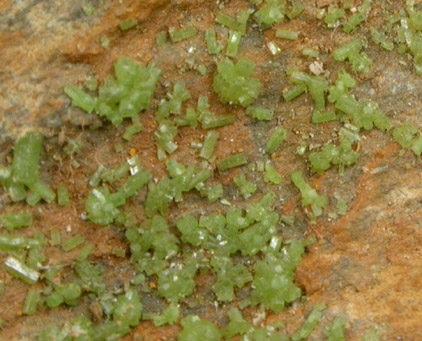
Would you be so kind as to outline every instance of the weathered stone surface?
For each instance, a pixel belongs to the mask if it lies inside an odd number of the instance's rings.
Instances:
[[[25,232],[29,235],[37,231],[49,235],[51,229],[59,228],[67,239],[69,225],[74,233],[83,233],[86,239],[95,244],[94,258],[105,266],[108,281],[117,287],[130,278],[131,269],[126,260],[111,257],[113,246],[125,247],[124,241],[112,229],[102,229],[80,218],[89,189],[86,184],[99,164],[113,166],[134,152],[140,155],[145,166],[159,179],[165,172],[163,163],[157,162],[152,135],[157,125],[153,118],[154,110],[176,80],[185,81],[193,97],[187,104],[193,107],[199,95],[208,94],[213,113],[225,113],[229,110],[240,117],[236,124],[220,130],[221,143],[217,145],[216,154],[219,159],[237,150],[244,150],[250,160],[263,160],[262,150],[271,128],[280,123],[291,132],[282,149],[271,158],[285,180],[280,187],[274,187],[280,198],[278,209],[282,215],[295,215],[295,225],[282,227],[280,232],[286,240],[314,234],[319,241],[312,246],[297,271],[297,282],[311,303],[327,303],[327,309],[321,324],[309,340],[321,340],[323,327],[337,315],[348,319],[346,339],[359,340],[368,328],[377,328],[385,339],[422,340],[422,246],[422,209],[421,162],[409,150],[401,151],[390,135],[376,131],[363,132],[360,144],[361,160],[339,177],[335,167],[321,176],[311,176],[304,159],[295,152],[304,135],[308,136],[313,144],[322,144],[333,138],[341,125],[337,122],[315,126],[310,123],[312,99],[307,95],[287,104],[279,99],[288,82],[285,72],[289,67],[307,66],[310,62],[300,56],[303,46],[319,48],[324,69],[330,70],[333,78],[342,65],[335,63],[328,53],[346,41],[322,26],[314,17],[313,1],[305,1],[307,9],[300,19],[283,24],[283,28],[302,31],[302,37],[297,42],[277,41],[283,52],[273,58],[265,44],[274,39],[274,29],[261,33],[255,25],[249,24],[249,33],[240,46],[240,54],[258,63],[256,74],[264,86],[259,102],[275,110],[276,119],[268,125],[251,121],[242,114],[242,110],[222,105],[210,89],[216,61],[206,53],[202,32],[191,40],[157,49],[154,42],[156,32],[193,23],[201,31],[211,28],[218,7],[214,1],[184,0],[105,1],[88,17],[81,8],[94,2],[84,1],[29,0],[21,1],[6,0],[0,3],[0,164],[9,161],[14,139],[28,129],[41,130],[46,136],[42,177],[54,188],[63,183],[69,188],[72,204],[65,208],[45,204],[34,212],[36,223]],[[93,74],[102,82],[112,73],[112,65],[120,56],[129,56],[143,63],[154,61],[163,72],[151,109],[141,116],[145,131],[123,146],[123,152],[115,152],[125,127],[114,128],[104,120],[100,128],[91,131],[88,127],[102,123],[99,118],[72,107],[62,90],[67,83],[80,85]],[[422,102],[422,79],[416,76],[406,55],[383,51],[373,43],[366,52],[375,60],[370,74],[358,76],[359,85],[354,92],[359,99],[375,100],[396,125],[409,121],[420,127]],[[34,317],[22,317],[21,311],[27,288],[1,270],[0,279],[6,289],[0,294],[1,316],[5,321],[0,339],[32,339],[44,326],[57,325],[89,309],[83,305],[75,309],[41,309]],[[289,174],[296,170],[306,171],[311,185],[331,198],[326,212],[316,225],[310,225],[303,212],[297,192],[289,183]],[[267,316],[268,321],[282,319],[289,333],[295,333],[311,306],[295,305],[276,315]],[[173,156],[185,162],[198,162],[190,152],[190,142],[203,137],[203,133],[184,127],[177,138],[179,148]],[[165,336],[173,340],[180,326],[156,328],[149,322],[142,322],[127,339],[138,333],[153,341]],[[216,310],[210,302],[209,290],[204,290],[204,304],[190,309],[225,324],[225,309]],[[172,220],[188,211],[202,212],[205,208],[193,197],[188,197],[169,213]],[[56,248],[47,247],[49,263],[69,266],[75,253],[65,254]],[[63,155],[63,147],[69,139],[81,138],[85,143],[82,153],[71,158]],[[208,73],[203,79],[186,62],[191,46],[195,49],[194,62],[207,65]],[[379,0],[364,26],[357,35],[368,35],[369,25],[378,22],[381,9]],[[133,16],[140,22],[137,28],[124,32],[119,29],[119,21]],[[13,211],[21,208],[21,204],[12,204],[4,193],[0,192],[0,210]],[[349,210],[344,217],[337,216],[335,194],[346,200]],[[235,170],[227,176],[217,176],[217,180],[227,187],[227,193],[235,193],[231,179],[237,174]],[[228,14],[248,7],[246,2],[236,0],[226,4]],[[145,310],[153,311],[164,302],[146,298]],[[133,207],[142,221],[142,194]],[[99,42],[104,35],[110,39],[110,49],[104,49]],[[215,26],[218,33],[227,35],[227,29]],[[198,282],[207,288],[208,279],[199,278]],[[267,188],[260,177],[257,181],[264,192]],[[317,1],[318,6],[325,6],[331,2]],[[404,7],[404,1],[397,1],[396,8]],[[219,208],[218,203],[205,209]]]

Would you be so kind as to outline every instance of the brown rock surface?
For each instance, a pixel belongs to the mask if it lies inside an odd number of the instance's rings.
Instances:
[[[0,3],[0,165],[10,159],[14,139],[28,129],[41,130],[45,136],[42,172],[43,179],[54,189],[63,184],[68,187],[72,203],[64,208],[43,204],[32,209],[36,222],[23,233],[30,235],[39,230],[48,236],[53,228],[61,229],[64,240],[80,232],[96,247],[91,257],[105,268],[108,283],[121,290],[125,279],[130,278],[133,270],[127,261],[111,254],[114,247],[129,247],[120,234],[111,228],[104,228],[83,220],[84,202],[90,190],[87,183],[99,164],[113,166],[123,161],[133,148],[140,155],[144,165],[159,179],[165,172],[164,163],[158,162],[152,136],[157,126],[152,115],[174,81],[184,81],[193,96],[187,105],[194,106],[199,95],[208,94],[213,112],[217,114],[231,112],[239,117],[234,125],[220,129],[220,141],[215,152],[219,160],[240,149],[244,150],[249,161],[266,160],[262,151],[270,129],[280,123],[291,132],[287,141],[272,159],[277,169],[284,176],[282,185],[272,187],[279,195],[278,209],[281,214],[295,216],[295,226],[283,226],[280,232],[285,240],[313,235],[319,240],[309,250],[298,269],[296,280],[311,304],[326,303],[327,307],[320,325],[309,339],[321,341],[323,329],[336,316],[347,317],[346,340],[359,340],[369,328],[376,328],[385,340],[422,340],[422,219],[421,161],[408,150],[402,151],[389,134],[374,130],[361,132],[361,159],[341,176],[332,168],[320,177],[306,173],[312,186],[330,198],[329,205],[316,225],[310,225],[302,209],[297,191],[289,184],[289,174],[296,170],[307,171],[307,163],[295,151],[305,134],[313,144],[324,144],[342,127],[338,121],[315,127],[310,120],[312,99],[307,95],[289,103],[280,100],[280,93],[289,86],[286,69],[310,64],[299,54],[303,46],[319,48],[324,68],[333,75],[344,66],[334,62],[327,52],[347,41],[344,35],[334,34],[315,19],[314,1],[306,0],[307,9],[299,18],[276,27],[302,31],[298,42],[276,41],[282,49],[281,55],[272,56],[265,44],[274,39],[275,28],[262,33],[250,23],[248,35],[242,40],[239,54],[257,62],[256,77],[260,78],[263,88],[258,102],[275,110],[276,118],[270,124],[251,121],[240,108],[222,105],[211,87],[216,61],[207,54],[202,32],[190,40],[158,49],[155,45],[155,36],[160,30],[194,24],[201,32],[213,26],[218,6],[215,1],[183,0],[103,1],[90,16],[84,14],[81,7],[95,2],[82,1],[46,0],[6,1]],[[113,64],[120,56],[128,56],[143,63],[154,61],[163,72],[150,110],[141,115],[145,130],[130,141],[122,143],[121,136],[127,123],[116,128],[105,122],[96,130],[88,128],[100,124],[100,119],[70,106],[70,101],[62,92],[68,83],[80,85],[92,74],[102,83],[111,73]],[[373,44],[366,51],[374,61],[370,75],[356,75],[359,84],[354,92],[359,99],[375,100],[396,126],[408,120],[419,127],[422,107],[422,79],[416,76],[406,55],[385,51]],[[0,294],[0,316],[4,321],[1,340],[31,340],[45,326],[58,325],[89,310],[84,304],[75,308],[39,309],[36,316],[22,317],[22,307],[28,287],[1,270],[0,279],[4,289]],[[310,305],[295,304],[279,314],[268,314],[267,321],[282,320],[290,334],[295,332],[311,309]],[[198,163],[190,149],[191,141],[202,139],[205,133],[191,128],[182,128],[176,140],[180,148],[173,155],[187,163]],[[181,328],[177,325],[158,328],[143,321],[126,339],[141,335],[147,340],[174,339]],[[216,309],[209,300],[209,288],[195,294],[204,298],[202,304],[185,310],[209,317],[221,326],[225,324],[227,307]],[[47,264],[69,266],[77,250],[67,253],[49,245],[46,248]],[[197,203],[197,198],[188,196],[185,201],[173,206],[170,215],[171,222],[188,210],[204,210],[205,201]],[[70,157],[63,155],[63,146],[76,137],[86,142],[80,154]],[[24,204],[12,203],[0,188],[0,211],[18,211]],[[239,172],[235,169],[224,175],[217,175],[216,179],[228,188],[230,194],[236,193],[231,179]],[[357,34],[368,35],[370,25],[377,22],[381,2],[377,2],[366,24]],[[140,22],[136,28],[123,32],[118,28],[119,21],[133,16]],[[230,14],[249,7],[246,2],[235,0],[225,3],[225,11]],[[144,303],[145,311],[155,311],[165,303],[152,295]],[[345,199],[349,208],[345,216],[337,216],[335,194]],[[203,77],[189,67],[189,58],[207,67],[207,75]],[[132,205],[141,221],[143,217],[142,207],[135,201]],[[109,49],[104,49],[99,42],[104,35],[110,39]],[[216,30],[222,40],[226,39],[227,30],[217,25]],[[258,176],[257,181],[262,192],[269,189]],[[403,7],[405,1],[396,1],[390,6]],[[209,204],[206,209],[218,209],[221,204]],[[4,262],[6,255],[1,253],[0,261]],[[197,51],[191,56],[190,47]]]

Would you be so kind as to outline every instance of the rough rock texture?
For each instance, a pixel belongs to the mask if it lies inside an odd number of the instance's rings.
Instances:
[[[323,328],[336,316],[347,317],[346,338],[352,340],[359,340],[370,327],[378,330],[383,340],[422,340],[422,284],[421,280],[422,258],[422,212],[421,161],[408,150],[402,151],[389,135],[375,130],[361,133],[360,161],[340,176],[334,167],[321,176],[311,176],[304,158],[295,153],[304,135],[316,146],[334,138],[341,125],[337,122],[316,126],[310,121],[312,99],[307,95],[287,104],[280,99],[280,94],[288,85],[286,68],[307,66],[311,62],[300,55],[303,46],[319,48],[324,69],[331,71],[332,77],[344,66],[334,62],[328,53],[349,39],[327,28],[315,18],[317,8],[312,0],[305,1],[307,9],[299,18],[276,27],[302,31],[298,42],[276,41],[282,49],[281,55],[271,56],[266,44],[274,39],[275,28],[261,33],[252,20],[238,53],[258,63],[255,75],[264,85],[258,102],[275,110],[276,117],[270,124],[253,122],[243,114],[243,110],[222,105],[211,89],[216,60],[206,53],[202,32],[190,40],[158,49],[154,40],[157,32],[194,23],[201,32],[213,26],[218,6],[214,1],[184,0],[102,1],[29,0],[21,1],[0,1],[0,164],[9,162],[14,140],[27,129],[41,130],[46,138],[43,156],[42,178],[54,188],[64,183],[71,193],[71,204],[64,208],[53,205],[40,205],[32,209],[36,222],[23,233],[30,235],[39,230],[48,236],[52,228],[60,228],[64,239],[81,232],[96,247],[92,258],[105,267],[107,282],[121,291],[124,281],[131,278],[133,270],[126,260],[111,255],[114,247],[127,247],[123,237],[111,228],[102,228],[81,219],[88,191],[87,182],[99,164],[112,167],[137,152],[143,163],[159,179],[164,173],[164,164],[157,161],[152,135],[158,124],[153,119],[154,110],[176,80],[184,81],[193,96],[187,104],[193,106],[200,95],[208,94],[213,112],[238,114],[237,124],[220,129],[221,142],[216,149],[217,159],[221,159],[238,150],[243,150],[250,161],[266,160],[262,151],[270,130],[280,123],[290,131],[289,137],[272,159],[277,169],[284,177],[282,185],[270,188],[279,194],[278,211],[284,215],[295,215],[295,225],[280,227],[280,232],[286,240],[315,234],[317,240],[297,270],[297,282],[309,300],[310,305],[296,304],[279,314],[266,316],[267,321],[282,320],[289,334],[295,332],[311,309],[311,304],[322,303],[328,304],[323,319],[309,340],[321,340]],[[80,85],[93,74],[102,82],[112,71],[112,65],[120,56],[128,56],[144,63],[154,61],[163,72],[150,110],[141,115],[145,130],[127,143],[120,142],[124,127],[113,128],[110,124],[70,106],[70,101],[62,92],[67,83]],[[370,74],[356,76],[359,84],[354,92],[359,99],[374,100],[396,125],[409,121],[420,127],[422,102],[422,79],[416,76],[406,55],[384,51],[372,43],[366,51],[374,61]],[[0,280],[4,289],[0,294],[0,316],[5,322],[0,338],[30,340],[45,326],[57,325],[90,309],[85,304],[73,309],[59,308],[52,311],[42,307],[35,316],[22,317],[22,305],[28,288],[1,269]],[[316,225],[309,224],[301,206],[297,191],[289,184],[289,174],[296,170],[307,171],[307,180],[319,191],[329,196],[331,202]],[[225,313],[229,308],[216,309],[211,300],[209,278],[197,278],[201,288],[187,311],[209,317],[223,326],[227,321]],[[173,339],[180,329],[179,325],[156,328],[149,322],[142,322],[126,339],[133,339],[136,334],[145,336],[145,340]],[[180,147],[173,156],[185,162],[197,162],[190,149],[191,142],[203,137],[205,132],[183,127],[176,140]],[[185,201],[173,207],[169,215],[173,221],[187,211],[218,209],[219,204],[210,205],[188,196]],[[68,267],[78,250],[65,253],[58,248],[47,246],[47,265],[61,264]],[[85,142],[80,154],[70,157],[63,154],[63,146],[77,137]],[[369,25],[379,24],[380,3],[376,2],[365,27],[358,30],[358,35],[368,35]],[[5,193],[0,190],[0,211],[18,211],[24,204],[12,204]],[[239,172],[235,170],[215,178],[227,187],[227,193],[237,193],[231,179]],[[165,303],[156,297],[144,295],[144,311],[155,311]],[[133,16],[140,22],[136,28],[123,32],[118,28],[119,21]],[[228,14],[248,7],[248,3],[236,0],[224,3]],[[345,199],[349,208],[345,216],[337,216],[335,194]],[[204,64],[208,71],[204,78],[188,65],[189,57],[196,65]],[[95,7],[94,14],[87,16],[81,9],[89,4]],[[140,222],[144,219],[141,206],[133,202]],[[101,46],[100,39],[106,35],[110,41],[108,50]],[[217,33],[225,40],[227,29],[216,26]],[[269,190],[260,177],[256,180],[262,192]],[[388,6],[402,8],[404,1],[396,1]],[[319,7],[327,6],[331,1],[317,1]],[[189,48],[197,51],[190,57]],[[249,310],[251,318],[257,312]]]

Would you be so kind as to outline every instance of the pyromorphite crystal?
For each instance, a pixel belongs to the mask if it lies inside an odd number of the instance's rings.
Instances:
[[[139,262],[139,268],[146,272],[149,275],[156,273],[167,265],[167,260],[170,259],[178,253],[177,239],[173,234],[169,233],[167,222],[163,217],[157,215],[142,224],[142,228],[145,232],[141,234],[135,229],[131,228],[126,231],[126,236],[130,242],[130,248],[132,253],[132,257]],[[155,251],[152,256],[151,251]]]
[[[23,310],[23,313],[27,315],[32,315],[36,312],[38,304],[40,300],[40,292],[37,290],[30,290],[27,295],[26,298]]]
[[[112,223],[119,213],[119,211],[111,201],[111,195],[109,189],[104,187],[94,189],[89,195],[85,203],[85,208],[88,214],[88,218],[94,223],[102,225],[106,225]]]
[[[301,95],[307,90],[307,86],[304,84],[298,84],[298,85],[287,91],[283,92],[283,96],[284,100],[288,102],[296,98]]]
[[[199,184],[199,185],[195,187],[198,189],[202,197],[203,196],[207,196],[209,202],[212,203],[223,197],[224,193],[224,190],[222,184],[218,184],[214,186],[208,187],[202,185],[204,184]]]
[[[394,49],[394,43],[388,39],[386,35],[382,32],[378,31],[376,28],[372,27],[371,28],[371,35],[372,39],[375,43],[379,45],[386,50],[390,51]]]
[[[330,327],[326,329],[325,334],[327,338],[327,341],[343,341],[345,340],[344,333],[344,326],[346,325],[347,321],[345,318],[341,317],[336,317]]]
[[[180,341],[194,341],[198,340],[209,341],[217,341],[221,340],[221,334],[217,327],[211,322],[207,320],[203,320],[196,316],[190,315],[181,320],[181,324],[184,330],[178,335],[177,340]]]
[[[245,228],[251,224],[250,220],[246,217],[244,216],[244,212],[242,209],[238,208],[233,208],[226,212],[226,223],[229,230],[234,230],[238,231]]]
[[[234,183],[235,183],[244,199],[245,199],[249,198],[252,194],[256,192],[257,188],[255,184],[247,180],[245,174],[241,173],[234,178]]]
[[[199,226],[210,231],[210,235],[209,240],[204,243],[204,247],[217,256],[226,257],[238,250],[240,245],[238,236],[239,229],[245,227],[245,225],[239,226],[231,222],[231,224],[226,224],[226,218],[221,214],[212,214],[207,216],[201,216],[199,220]],[[244,223],[245,221],[241,214],[240,214],[238,223]]]
[[[127,324],[114,321],[107,321],[92,328],[91,334],[95,336],[93,340],[108,340],[106,339],[114,340],[118,340],[127,334],[129,334],[131,329]]]
[[[85,238],[81,235],[79,234],[67,240],[63,245],[63,250],[66,252],[70,251],[81,245],[84,242]]]
[[[419,135],[414,138],[413,138],[411,143],[411,147],[410,147],[413,152],[418,156],[420,156],[422,152],[422,136]]]
[[[337,49],[333,52],[333,56],[336,61],[343,61],[348,60],[352,65],[353,70],[357,72],[368,72],[373,61],[367,56],[365,52],[360,52],[362,49],[367,47],[367,41],[364,37],[353,41]]]
[[[141,132],[144,128],[142,124],[141,123],[137,123],[127,127],[124,133],[123,138],[128,141],[130,141],[134,135]]]
[[[265,168],[265,170],[264,181],[270,183],[276,184],[280,184],[282,180],[282,176],[278,173],[275,167],[269,162],[270,163],[266,163]]]
[[[92,325],[92,323],[90,319],[84,316],[80,316],[72,320],[64,326],[69,333],[73,336],[74,340],[87,340],[91,339]]]
[[[68,204],[69,202],[69,194],[67,188],[64,186],[62,185],[57,188],[57,199],[58,203],[60,206],[64,206]]]
[[[129,171],[129,165],[125,162],[124,162],[111,169],[106,169],[102,174],[101,178],[103,182],[107,182],[111,184],[118,180],[119,180],[125,177]]]
[[[300,33],[301,32],[278,29],[276,32],[276,37],[279,38],[289,40],[296,40],[298,37]]]
[[[95,100],[88,94],[81,89],[72,85],[67,85],[64,89],[64,91],[68,97],[69,96],[72,100],[72,105],[78,107],[87,112],[90,113],[94,110],[95,106]]]
[[[208,240],[208,233],[207,229],[199,227],[197,219],[193,215],[189,214],[182,218],[177,221],[176,225],[178,229],[181,233],[182,237],[181,236],[182,241],[190,243],[194,246],[198,246]]]
[[[123,185],[121,186],[116,194],[120,195],[126,200],[135,195],[140,189],[146,185],[151,178],[150,172],[144,169],[140,163],[138,162],[136,158],[131,168],[131,175]]]
[[[172,114],[180,115],[182,110],[182,104],[186,101],[191,97],[189,92],[186,88],[184,84],[180,83],[175,83],[173,89],[173,94],[168,94],[169,100],[162,100],[159,107],[158,111],[155,118],[159,121],[167,117]]]
[[[256,340],[275,341],[290,341],[290,339],[288,335],[279,332],[273,331],[273,327],[272,329],[271,326],[266,328],[251,329],[247,334],[243,336],[242,341]]]
[[[319,56],[319,51],[315,49],[305,47],[302,51],[302,55],[307,56],[309,58],[318,58]]]
[[[35,196],[37,198],[34,203],[34,204],[40,200],[42,199],[49,203],[50,203],[54,200],[56,195],[47,185],[42,182],[38,180],[34,183],[33,183],[28,186],[31,191],[31,194]],[[28,196],[27,199],[28,204],[30,204],[30,199],[29,201],[30,196]]]
[[[29,132],[17,139],[14,148],[13,161],[12,165],[13,171],[13,180],[24,184],[28,186],[38,181],[39,171],[39,167],[38,165],[43,143],[43,137],[40,133],[34,132]]]
[[[130,288],[124,295],[120,295],[117,300],[113,313],[113,317],[115,321],[124,324],[131,326],[135,326],[139,324],[143,307],[138,292]]]
[[[301,242],[295,241],[281,250],[273,250],[273,252],[267,254],[263,260],[258,261],[254,267],[255,274],[254,275],[253,286],[260,296],[262,301],[267,308],[277,312],[281,311],[285,307],[286,303],[290,303],[297,299],[301,296],[301,291],[294,283],[294,269],[299,265],[302,256],[304,252],[304,248]]]
[[[179,308],[179,304],[172,303],[160,314],[151,313],[143,314],[143,319],[152,319],[155,326],[161,326],[167,324],[172,324],[176,323],[179,317],[180,312]]]
[[[284,19],[286,2],[283,0],[267,0],[264,6],[259,9],[254,15],[256,19],[260,24],[263,28],[267,28],[272,25],[278,23],[282,22]]]
[[[155,37],[155,42],[158,47],[161,47],[167,40],[167,32],[165,31],[161,31],[157,33]]]
[[[69,283],[56,288],[56,293],[62,297],[64,303],[70,306],[75,306],[79,303],[77,299],[81,296],[82,292],[82,289],[80,285],[76,283]]]
[[[166,269],[159,273],[158,284],[158,293],[163,297],[172,302],[176,302],[180,299],[184,297],[188,296],[192,294],[195,288],[195,284],[194,277],[197,270],[196,260],[192,258],[185,261],[183,265],[181,264],[175,267]]]
[[[267,153],[271,154],[275,152],[279,146],[285,139],[287,136],[287,130],[282,127],[277,127],[273,132],[267,142],[266,147],[265,149]]]
[[[287,15],[290,20],[291,20],[297,17],[303,12],[305,8],[303,4],[300,2],[294,2],[293,5]]]
[[[38,335],[37,338],[38,341],[66,341],[71,340],[71,336],[64,330],[59,329],[56,327],[51,327],[43,329]]]
[[[11,231],[15,229],[24,227],[29,226],[32,224],[32,214],[30,213],[11,213],[7,214],[4,214],[0,215],[0,226],[5,228]]]
[[[29,284],[35,284],[38,280],[40,276],[39,272],[31,268],[25,264],[21,261],[14,257],[10,256],[5,262],[6,270],[16,277],[24,281]]]
[[[160,74],[160,70],[156,68],[154,64],[149,64],[148,66],[144,66],[127,57],[124,57],[119,59],[115,65],[115,72],[116,78],[112,77],[107,78],[104,84],[99,90],[99,96],[96,101],[95,109],[96,113],[106,118],[115,125],[121,124],[124,118],[131,118],[136,120],[138,114],[149,107],[150,101]]]
[[[362,5],[359,9],[359,13],[353,15],[343,24],[343,28],[344,32],[349,33],[353,32],[356,28],[359,25],[364,21],[368,13],[369,13],[372,0],[364,0]]]
[[[214,284],[213,289],[219,301],[232,301],[234,297],[234,287],[242,287],[248,282],[252,280],[252,276],[246,267],[239,263],[235,265],[230,258],[226,257],[214,257],[211,261],[211,265],[216,273],[217,277],[216,283]]]
[[[261,106],[249,106],[246,111],[246,114],[251,117],[258,120],[263,121],[271,121],[274,115],[274,111]]]
[[[0,167],[0,182],[3,186],[8,192],[10,196],[13,201],[17,201],[25,199],[26,195],[25,185],[21,183],[13,181],[12,174],[12,167]]]
[[[138,24],[138,21],[134,18],[130,18],[128,19],[127,19],[120,21],[119,25],[121,30],[124,31],[126,31],[134,27]]]
[[[369,102],[357,101],[352,95],[345,94],[338,98],[335,105],[336,109],[337,109],[343,112],[352,120],[354,125],[358,128],[363,128],[366,130],[371,130],[374,126],[381,130],[387,131],[392,128],[392,124],[386,116],[379,108],[378,104],[374,102]]]
[[[180,118],[176,120],[178,126],[187,126],[196,127],[197,125],[198,118],[198,114],[196,110],[193,108],[190,107],[186,109],[185,114],[185,115]]]
[[[212,29],[205,31],[205,38],[207,45],[207,50],[210,55],[215,55],[220,53],[222,49],[222,47],[221,43],[217,41],[216,34],[214,30]]]
[[[154,137],[158,145],[166,152],[170,154],[174,152],[178,148],[176,143],[172,141],[177,136],[177,128],[174,122],[169,120],[165,120],[160,123],[158,128],[154,134]]]
[[[253,328],[252,324],[245,321],[242,316],[241,312],[236,308],[232,308],[227,314],[230,318],[230,322],[226,327],[222,329],[222,334],[224,338],[231,339],[237,335],[242,335],[246,333]]]
[[[170,38],[173,43],[176,43],[190,38],[196,35],[197,31],[196,27],[192,26],[187,26],[177,30],[173,28],[172,27],[169,31]]]
[[[422,11],[413,11],[410,15],[409,21],[409,25],[414,29],[418,31],[421,31],[422,29]]]
[[[356,163],[360,156],[360,155],[351,148],[353,144],[356,140],[352,132],[342,128],[340,133],[340,144],[336,146],[332,144],[325,145],[321,152],[316,152],[310,153],[309,157],[309,161],[311,162],[313,171],[318,172],[316,173],[321,174],[330,167],[331,164],[340,166],[339,167],[340,174],[343,171],[344,167],[348,167]]]
[[[84,83],[84,85],[87,89],[91,91],[95,91],[97,89],[98,85],[98,80],[94,77],[96,76],[90,76]]]
[[[327,82],[325,79],[308,74],[298,70],[292,69],[288,69],[287,73],[290,77],[291,82],[298,85],[298,86],[303,85],[307,88],[311,96],[314,101],[317,110],[324,110],[325,106],[325,91],[328,89]],[[299,94],[302,92],[298,92]]]
[[[222,171],[227,170],[233,168],[239,167],[246,164],[247,162],[246,158],[244,154],[245,153],[239,153],[232,155],[218,162],[217,166],[219,171]]]
[[[271,209],[275,201],[276,197],[276,195],[272,192],[268,192],[261,200],[261,201],[257,203],[251,204],[246,208],[248,218],[254,221],[262,221],[265,219],[269,219],[270,217]]]
[[[322,312],[325,308],[325,305],[317,305],[309,315],[307,319],[299,331],[292,336],[292,341],[295,341],[306,340],[313,331],[314,329],[318,324],[322,316]]]
[[[1,235],[0,236],[0,250],[3,251],[9,251],[23,249],[28,246],[29,240],[25,237],[21,236],[21,237],[16,236],[16,237],[8,235],[9,234],[3,234]]]
[[[237,31],[231,31],[229,37],[227,47],[226,55],[230,57],[235,57],[237,54],[239,45],[241,41],[241,37],[242,37],[241,33]]]
[[[246,26],[250,13],[249,11],[241,11],[237,14],[237,18],[235,19],[221,12],[218,12],[216,18],[216,22],[227,27],[244,35],[246,34]]]
[[[335,28],[338,20],[343,18],[345,15],[345,10],[341,8],[340,7],[339,9],[337,5],[330,5],[328,9],[327,15],[325,16],[324,20],[328,27],[333,28]]]
[[[342,215],[346,215],[347,213],[348,207],[346,201],[337,195],[334,197],[337,199],[337,203],[336,207],[338,214]]]
[[[199,156],[205,159],[210,159],[214,151],[215,147],[216,144],[219,137],[219,133],[215,131],[209,131],[206,136]]]
[[[322,209],[326,206],[328,201],[327,197],[318,195],[316,191],[309,186],[304,180],[300,172],[296,172],[291,175],[292,181],[296,187],[300,190],[302,197],[302,206],[311,206],[312,211],[315,217],[322,215]]]
[[[57,229],[53,229],[51,232],[51,239],[50,241],[51,245],[56,246],[61,244],[61,234],[59,230]]]
[[[394,139],[403,147],[405,148],[409,148],[413,139],[417,132],[417,128],[413,125],[407,122],[400,127],[396,128],[395,128],[392,134]]]
[[[102,269],[92,264],[86,260],[81,258],[81,253],[84,252],[86,253],[86,250],[81,250],[81,251],[76,258],[77,261],[74,266],[75,271],[84,285],[85,290],[94,292],[98,293],[103,292],[105,288],[105,284],[101,278]],[[91,252],[94,247],[92,244],[89,244]]]
[[[146,215],[151,218],[155,213],[159,211],[163,214],[167,211],[168,206],[172,200],[179,201],[183,199],[182,195],[184,192],[188,192],[211,177],[211,172],[207,169],[202,169],[191,166],[186,167],[180,164],[171,159],[166,165],[171,177],[164,177],[156,184],[150,181],[148,188],[148,193],[145,205]]]
[[[338,74],[337,81],[336,79],[335,85],[330,86],[329,89],[328,101],[332,103],[336,102],[340,97],[348,92],[350,88],[352,88],[356,85],[356,81],[346,72],[344,70],[340,70]]]
[[[245,107],[251,104],[253,100],[259,96],[260,88],[260,81],[256,78],[251,77],[256,65],[247,59],[243,58],[240,58],[236,65],[231,60],[226,58],[226,59],[217,64],[218,75],[214,77],[213,88],[215,92],[219,95],[220,99],[223,103],[238,104]]]
[[[337,118],[336,113],[333,111],[329,111],[322,113],[318,111],[314,111],[312,117],[312,123],[316,124],[325,123],[336,120]]]
[[[264,207],[260,203],[258,204],[247,208],[247,218],[256,220],[256,223],[243,230],[239,237],[240,245],[239,247],[243,255],[251,256],[257,254],[276,234],[276,225],[279,219],[279,215]]]
[[[207,96],[202,96],[198,98],[197,111],[199,116],[198,119],[201,123],[203,129],[210,129],[217,128],[228,125],[232,124],[236,121],[236,116],[231,114],[227,115],[216,115],[212,113],[209,109],[208,98]]]

